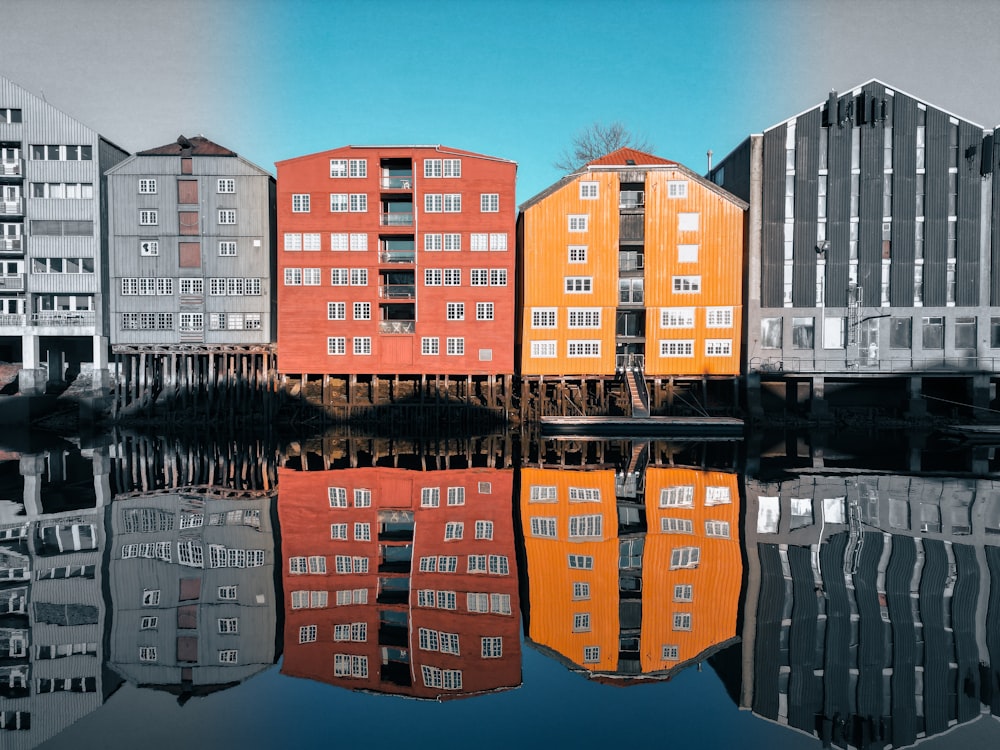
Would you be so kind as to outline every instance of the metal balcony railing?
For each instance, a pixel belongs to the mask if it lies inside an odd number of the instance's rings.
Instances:
[[[91,326],[95,324],[96,317],[94,311],[40,311],[31,314],[31,324],[41,326],[53,325],[54,326]]]
[[[411,320],[381,320],[379,323],[379,332],[386,334],[411,334],[415,332],[415,321]]]
[[[416,258],[416,254],[414,250],[382,250],[379,255],[379,261],[382,263],[414,263]]]
[[[381,215],[381,226],[412,226],[414,222],[414,215],[412,211],[410,212],[383,212]]]
[[[6,237],[4,238],[0,238],[0,252],[23,252],[23,237]]]
[[[619,272],[625,272],[641,270],[644,268],[644,258],[643,254],[629,254],[621,253],[619,256]]]
[[[393,176],[389,177],[381,177],[381,187],[384,189],[388,189],[411,190],[413,185],[413,176]]]
[[[21,273],[15,274],[0,274],[0,290],[5,291],[24,291],[25,287],[25,274]]]
[[[636,353],[630,353],[626,354],[616,354],[616,367],[618,371],[631,370],[643,371],[644,367],[644,354]]]
[[[864,355],[852,360],[842,355],[838,357],[757,357],[749,359],[750,372],[769,373],[843,373],[868,374],[931,372],[997,372],[1000,367],[1000,357],[958,356],[923,357],[901,357],[897,356],[873,357]]]
[[[23,208],[23,199],[19,198],[14,200],[6,200],[0,201],[0,214],[7,215],[21,215],[24,213]]]
[[[25,320],[26,316],[22,314],[0,314],[0,328],[12,326],[21,327],[25,325]]]
[[[23,175],[23,160],[19,159],[12,160],[6,159],[0,162],[0,175],[7,176],[19,176]]]
[[[391,284],[389,285],[380,285],[379,289],[380,297],[384,299],[415,299],[415,284]]]

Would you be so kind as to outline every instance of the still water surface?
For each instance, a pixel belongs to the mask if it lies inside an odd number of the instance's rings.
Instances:
[[[0,455],[0,702],[0,747],[305,747],[399,742],[421,747],[583,746],[798,747],[995,746],[1000,738],[1000,508],[994,450],[899,435],[807,436],[779,434],[742,443],[548,442],[521,446],[503,436],[447,443],[331,438],[281,445],[264,440],[196,442],[152,436],[117,435],[83,444],[27,442]]]

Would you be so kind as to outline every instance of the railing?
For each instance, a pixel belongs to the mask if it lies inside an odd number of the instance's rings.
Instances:
[[[380,285],[379,290],[380,297],[384,299],[414,299],[416,284],[392,284],[390,285]]]
[[[23,241],[22,237],[9,237],[5,238],[0,238],[0,251],[5,251],[12,252],[10,251],[23,252]]]
[[[25,274],[19,273],[17,274],[0,274],[0,290],[7,291],[24,291],[25,287]]]
[[[19,215],[23,214],[23,199],[7,200],[0,201],[0,214],[9,215]]]
[[[644,206],[644,191],[621,191],[619,199],[619,209],[636,209]]]
[[[19,176],[23,174],[23,160],[19,159],[14,160],[5,160],[0,163],[0,175],[7,176]]]
[[[383,212],[381,215],[381,226],[411,226],[414,222],[413,218],[414,216],[413,212]]]
[[[14,326],[19,327],[25,326],[25,315],[21,314],[0,314],[0,327]]]
[[[416,258],[416,254],[414,250],[410,250],[404,251],[396,250],[394,251],[381,251],[379,255],[379,261],[382,263],[414,263]]]
[[[411,334],[415,332],[415,321],[411,320],[381,320],[379,323],[379,332],[386,334]]]
[[[91,326],[95,324],[96,316],[94,311],[42,311],[40,312],[35,312],[31,314],[31,324],[42,326],[52,325],[59,326]]]
[[[619,253],[619,271],[624,272],[642,270],[644,266],[644,258],[643,254],[633,254]]]
[[[957,356],[947,357],[899,357],[871,358],[866,355],[853,362],[844,356],[819,358],[793,357],[754,357],[749,360],[749,371],[763,373],[811,373],[842,374],[878,374],[891,373],[906,374],[926,372],[997,372],[1000,367],[1000,357]]]
[[[392,189],[411,190],[413,185],[413,176],[393,176],[391,177],[385,177],[381,178],[381,187],[384,189]]]
[[[626,354],[616,354],[616,368],[621,371],[628,369],[642,371],[644,367],[644,354],[636,353],[630,353]]]

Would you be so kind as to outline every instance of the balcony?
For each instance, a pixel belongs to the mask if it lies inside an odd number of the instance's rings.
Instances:
[[[0,202],[0,215],[23,215],[24,211],[23,206],[23,199],[19,198],[11,200],[5,199]]]
[[[619,208],[626,210],[638,209],[644,207],[644,191],[638,190],[621,190],[619,198]]]
[[[12,252],[23,253],[23,237],[6,237],[1,239],[0,240],[0,252]]]
[[[644,267],[644,256],[642,252],[626,251],[619,252],[619,272],[630,272],[642,270]]]
[[[381,212],[381,226],[412,226],[414,222],[414,215],[412,211],[407,212]]]
[[[96,318],[94,311],[39,311],[31,314],[31,324],[39,326],[94,326]]]
[[[415,320],[381,320],[379,323],[379,332],[385,334],[413,334],[415,331]]]
[[[381,188],[391,190],[412,190],[413,182],[413,178],[411,174],[404,176],[383,176],[381,179]]]
[[[6,291],[21,292],[25,290],[25,273],[18,273],[16,274],[0,274],[0,291]]]
[[[23,327],[26,322],[26,316],[22,314],[0,314],[0,328],[7,327]]]
[[[416,255],[414,250],[382,250],[379,255],[379,262],[388,264],[393,263],[407,263],[411,264],[415,262]]]
[[[382,284],[379,288],[380,297],[384,299],[415,299],[415,294],[416,284]]]
[[[19,159],[4,159],[0,164],[0,176],[23,176],[23,160]]]

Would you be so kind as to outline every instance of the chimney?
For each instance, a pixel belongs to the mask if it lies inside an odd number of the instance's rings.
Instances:
[[[713,152],[710,148],[707,152],[707,166],[708,174],[710,174],[712,170],[712,162]]]

